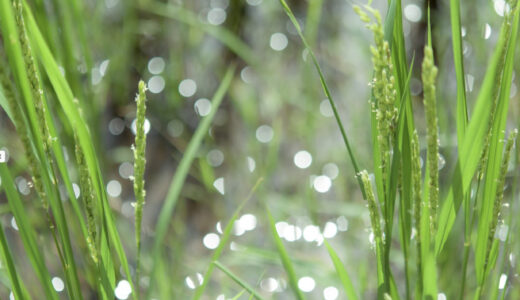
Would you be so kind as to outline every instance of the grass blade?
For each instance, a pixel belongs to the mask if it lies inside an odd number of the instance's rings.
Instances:
[[[337,273],[346,293],[349,300],[353,300],[358,299],[358,297],[351,280],[349,275],[344,265],[341,261],[334,249],[329,244],[325,239],[324,243],[330,256]]]
[[[494,52],[484,78],[481,89],[478,96],[473,115],[468,125],[463,144],[458,146],[461,148],[459,159],[457,163],[456,170],[460,170],[461,176],[454,176],[451,186],[440,212],[438,223],[438,229],[435,239],[435,252],[438,255],[442,249],[454,224],[457,213],[460,207],[463,196],[469,189],[473,177],[477,169],[487,129],[490,116],[492,94],[495,87],[497,78],[501,76],[503,63],[501,63],[505,54],[505,50],[510,42],[508,35],[508,24],[504,23]],[[514,63],[512,54],[505,63],[506,65]]]
[[[17,272],[15,267],[15,263],[12,256],[8,246],[3,227],[0,223],[0,254],[2,258],[3,265],[7,267],[7,274],[10,280],[11,286],[12,291],[16,299],[30,299],[29,295],[26,293],[26,289]]]
[[[151,283],[153,284],[157,266],[161,253],[161,247],[163,244],[171,218],[182,189],[185,180],[192,162],[203,139],[206,135],[213,119],[233,79],[235,67],[231,65],[226,72],[222,81],[212,99],[211,111],[207,116],[203,118],[188,146],[179,165],[173,178],[157,222],[155,239],[152,251],[153,259],[151,277]]]
[[[488,239],[488,233],[496,224],[492,224],[494,220],[493,215],[494,211],[493,207],[497,197],[498,180],[501,176],[501,171],[507,172],[507,165],[505,170],[501,170],[501,163],[502,161],[505,129],[507,117],[512,79],[514,55],[515,51],[519,17],[519,9],[517,8],[514,14],[513,28],[511,30],[511,39],[505,57],[505,61],[510,63],[505,64],[503,77],[501,80],[499,99],[497,108],[493,124],[489,149],[489,156],[487,160],[486,173],[485,177],[483,202],[480,208],[479,215],[479,225],[477,239],[475,258],[475,263],[479,285],[483,285],[486,274],[490,266],[488,265],[490,244],[493,241]],[[498,190],[498,195],[502,192]]]
[[[36,23],[29,7],[24,4],[24,10],[26,18],[29,35],[37,57],[41,62],[67,118],[71,126],[76,129],[81,148],[82,148],[94,188],[98,202],[99,215],[103,216],[103,230],[101,239],[110,237],[110,243],[101,242],[100,246],[102,254],[102,258],[110,259],[111,255],[108,245],[113,246],[120,261],[127,279],[128,278],[133,290],[135,291],[126,255],[122,246],[120,237],[116,229],[111,210],[110,210],[99,166],[92,143],[90,132],[82,118],[78,104],[74,97],[71,89],[64,77],[63,77],[53,56]],[[106,267],[114,264],[111,262],[105,261]],[[110,275],[114,271],[107,269]],[[134,292],[132,297],[137,298]]]
[[[451,23],[452,39],[453,53],[456,77],[457,85],[457,113],[456,117],[457,125],[457,136],[458,144],[462,146],[468,120],[465,85],[463,56],[461,30],[460,9],[460,0],[450,0],[450,11]]]
[[[270,229],[274,242],[276,246],[282,263],[287,274],[290,286],[297,300],[304,300],[305,298],[302,292],[298,286],[298,281],[292,263],[280,237],[276,229],[275,222],[268,208],[266,206],[266,211],[268,219]]]
[[[243,288],[251,294],[251,296],[259,300],[263,300],[266,298],[264,298],[248,284],[243,280],[241,279],[230,270],[219,262],[215,261],[211,264],[213,264],[222,271],[233,280]]]
[[[47,268],[44,261],[43,256],[36,242],[36,233],[33,227],[30,223],[29,219],[18,193],[10,173],[6,164],[0,164],[0,174],[5,192],[7,196],[8,202],[17,224],[20,229],[19,233],[29,260],[31,263],[41,284],[46,298],[57,300],[58,296],[51,283],[51,279]]]
[[[336,106],[335,102],[333,99],[326,82],[320,66],[315,55],[307,41],[297,20],[292,11],[285,1],[286,0],[279,0],[289,18],[292,23],[296,29],[301,39],[309,53],[312,59],[314,65],[318,73],[323,90],[330,104],[334,114],[334,116],[341,132],[342,137],[348,152],[349,157],[352,164],[354,168],[357,180],[364,197],[365,199],[366,197],[363,190],[363,186],[361,180],[357,175],[360,171],[358,164],[352,149],[347,135],[342,122],[339,116]]]
[[[239,214],[245,205],[253,195],[256,190],[259,186],[263,180],[263,178],[259,178],[244,201],[242,201],[233,214],[223,231],[220,242],[213,255],[211,261],[212,262],[208,267],[204,275],[202,283],[197,289],[192,299],[197,300],[202,296],[207,285],[211,277],[213,270],[213,263],[217,262],[231,236],[234,224]]]

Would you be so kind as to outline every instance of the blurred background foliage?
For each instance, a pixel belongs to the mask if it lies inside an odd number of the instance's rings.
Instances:
[[[279,299],[292,299],[287,280],[271,238],[263,204],[267,204],[275,219],[278,232],[284,240],[301,280],[301,289],[307,291],[310,299],[346,299],[323,242],[324,237],[333,245],[348,269],[363,299],[373,299],[376,292],[375,265],[368,210],[359,190],[330,106],[324,95],[309,55],[277,0],[193,0],[189,1],[129,0],[29,0],[40,28],[84,112],[93,137],[110,201],[130,264],[135,266],[133,191],[131,178],[133,165],[132,143],[137,83],[141,79],[148,84],[146,196],[143,223],[142,289],[147,289],[155,224],[177,165],[202,117],[208,114],[212,97],[229,64],[238,66],[235,77],[190,170],[168,230],[156,285],[162,294],[178,295],[174,299],[188,299],[197,287],[228,219],[259,178],[265,180],[243,210],[234,227],[233,236],[220,261],[264,294]],[[373,169],[370,130],[369,82],[372,72],[369,47],[372,42],[370,33],[352,9],[352,1],[294,0],[289,2],[320,62],[362,168]],[[434,49],[439,70],[438,93],[442,156],[441,183],[448,180],[456,157],[455,111],[456,85],[452,54],[448,1],[430,1]],[[461,9],[463,40],[469,111],[477,95],[471,91],[481,82],[489,56],[497,39],[505,4],[503,0],[463,1]],[[408,0],[402,2],[408,62],[415,62],[410,85],[420,138],[424,138],[420,68],[426,32],[426,1]],[[37,203],[21,146],[7,116],[1,113],[0,145],[8,150],[18,188],[27,203]],[[206,292],[206,299],[229,299],[242,290],[223,273],[215,270]],[[444,264],[440,257],[439,289],[448,296],[459,293],[451,274],[458,274],[462,265]],[[58,279],[63,276],[49,234],[43,230],[39,236],[51,274]],[[6,204],[1,204],[2,220],[13,248],[22,247],[16,235],[16,224]],[[392,255],[392,267],[399,289],[403,289],[403,258],[397,243]],[[514,77],[511,96],[510,120],[519,120],[518,79]],[[50,88],[46,94],[57,121],[65,117]],[[45,229],[45,221],[35,206],[27,205],[33,222]],[[72,145],[71,129],[56,122],[66,145]],[[13,251],[19,264],[30,270],[22,252]],[[0,283],[0,297],[6,300],[11,290]],[[454,241],[444,253],[458,253],[460,245]],[[371,5],[385,13],[386,1],[379,0]],[[518,270],[515,256],[507,259],[515,275]],[[36,279],[20,270],[28,287]],[[513,205],[503,217],[517,213],[519,208]],[[508,227],[504,224],[497,233],[507,236]],[[80,229],[71,220],[72,234]],[[91,294],[89,286],[85,283],[84,295]],[[0,281],[6,282],[6,276],[0,271]],[[72,146],[64,150],[73,156]],[[518,284],[517,274],[511,284]]]

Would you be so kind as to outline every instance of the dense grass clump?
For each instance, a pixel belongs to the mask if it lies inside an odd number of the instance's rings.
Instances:
[[[518,228],[520,155],[517,144],[519,119],[516,50],[520,11],[519,0],[495,1],[493,10],[453,0],[430,7],[430,2],[390,0],[365,4],[333,1],[164,1],[0,0],[0,148],[9,158],[0,164],[0,298],[31,299],[318,299],[520,299]],[[475,21],[460,17],[470,13],[478,16]],[[474,33],[484,24],[484,37]]]

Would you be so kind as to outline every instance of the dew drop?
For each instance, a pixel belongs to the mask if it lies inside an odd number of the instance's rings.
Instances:
[[[148,90],[152,93],[157,94],[161,93],[164,90],[165,86],[165,81],[163,77],[159,75],[153,75],[149,80],[147,86],[148,86]]]
[[[113,135],[120,135],[123,131],[125,127],[125,121],[120,118],[115,118],[110,121],[108,126],[109,132]]]
[[[308,293],[313,291],[315,287],[316,284],[314,279],[312,277],[307,276],[300,278],[298,281],[298,288],[302,291]]]
[[[220,8],[213,8],[208,12],[207,17],[207,19],[210,24],[215,25],[220,25],[224,23],[227,17],[226,11],[224,9]]]
[[[191,79],[185,79],[181,81],[178,88],[180,94],[185,97],[190,97],[194,95],[196,93],[197,89],[197,85],[195,81]]]
[[[268,125],[262,125],[258,127],[256,131],[256,137],[259,142],[263,143],[267,143],[271,141],[274,136],[274,132],[272,128]]]
[[[338,229],[336,224],[332,222],[327,222],[325,225],[323,232],[323,235],[324,237],[329,239],[334,237],[337,235]]]
[[[73,182],[72,186],[74,193],[76,199],[78,199],[80,195],[80,188],[78,184],[74,183]]]
[[[213,185],[217,190],[220,194],[224,195],[225,193],[224,183],[224,179],[223,177],[219,177],[221,178],[217,178],[214,182]]]
[[[257,225],[257,219],[255,215],[251,214],[245,214],[240,217],[239,221],[242,226],[246,231],[250,231],[255,229]]]
[[[337,299],[339,295],[339,290],[335,287],[331,286],[324,288],[323,295],[325,300],[335,300]]]
[[[266,291],[271,293],[277,290],[279,286],[279,284],[277,280],[274,278],[270,277],[264,279],[260,282],[260,286],[262,290]]]
[[[215,149],[213,149],[209,151],[206,157],[209,164],[214,167],[218,167],[218,166],[222,165],[222,164],[224,160],[224,155],[221,150]]]
[[[344,216],[339,216],[336,221],[337,225],[339,231],[343,231],[343,232],[348,230],[349,222],[348,224],[348,219]]]
[[[146,135],[150,131],[151,127],[150,121],[149,120],[145,118],[143,126],[144,132]],[[131,130],[134,135],[136,135],[137,129],[137,119],[134,119],[132,122],[131,126]]]
[[[333,180],[336,179],[339,174],[339,169],[337,165],[333,163],[327,163],[323,168],[322,170],[323,174]]]
[[[501,274],[499,281],[499,289],[502,290],[504,289],[507,282],[507,278],[508,278],[506,274]]]
[[[51,281],[54,288],[57,292],[61,292],[63,291],[65,287],[64,283],[62,279],[58,277],[53,277]]]
[[[331,187],[331,179],[328,177],[324,175],[320,175],[322,176],[318,176],[314,179],[313,186],[316,191],[320,193],[325,193],[329,191]]]
[[[18,228],[16,220],[13,216],[11,219],[11,225],[13,228],[14,229],[17,231],[20,229]]]
[[[305,241],[310,242],[318,241],[321,235],[319,227],[314,225],[308,225],[304,227],[303,233],[303,237]]]
[[[209,115],[209,114],[211,111],[212,104],[211,103],[207,98],[200,98],[195,102],[194,107],[195,110],[201,117]]]
[[[281,51],[285,49],[286,48],[288,44],[288,40],[285,34],[278,32],[273,34],[272,33],[270,40],[270,46],[273,50],[277,51]]]
[[[409,4],[405,6],[404,11],[405,18],[407,19],[411,22],[419,22],[421,19],[422,15],[422,11],[420,7],[418,5],[414,4]]]
[[[115,180],[112,180],[108,182],[107,187],[107,191],[108,195],[115,198],[120,196],[122,191],[122,187],[119,181]]]
[[[256,163],[254,159],[253,158],[248,156],[247,159],[248,170],[251,172],[253,172],[254,171],[256,167]]]
[[[486,40],[490,38],[492,31],[491,27],[487,22],[484,27],[484,39],[486,39]]]
[[[203,244],[206,248],[211,249],[216,249],[218,246],[220,242],[220,238],[217,234],[213,233],[209,233],[205,235],[203,239]]]
[[[119,167],[118,171],[120,176],[125,179],[129,179],[132,175],[133,177],[134,169],[133,164],[132,164],[128,162],[123,162]]]
[[[323,116],[328,117],[333,117],[334,115],[331,105],[328,99],[325,99],[321,101],[320,106],[320,112]]]
[[[298,168],[305,169],[309,167],[311,165],[312,161],[312,156],[308,151],[304,150],[299,150],[294,156],[293,162]]]
[[[131,293],[132,292],[130,283],[126,280],[123,280],[119,281],[114,291],[115,296],[119,299],[124,300],[128,299],[128,298]]]
[[[163,72],[165,68],[165,62],[163,58],[161,57],[154,57],[150,59],[147,66],[148,67],[148,71],[152,74],[157,75]]]

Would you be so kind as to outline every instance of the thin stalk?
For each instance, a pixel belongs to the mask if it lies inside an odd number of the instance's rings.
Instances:
[[[144,82],[140,80],[138,87],[138,94],[136,97],[137,107],[136,132],[135,143],[133,147],[134,155],[134,192],[136,201],[135,212],[135,229],[137,253],[136,256],[136,286],[139,286],[140,272],[141,242],[141,232],[142,214],[146,193],[144,187],[145,183],[144,176],[146,160],[145,154],[146,142],[146,135],[144,126],[145,122],[146,108],[146,86]],[[139,293],[139,290],[135,292]]]

